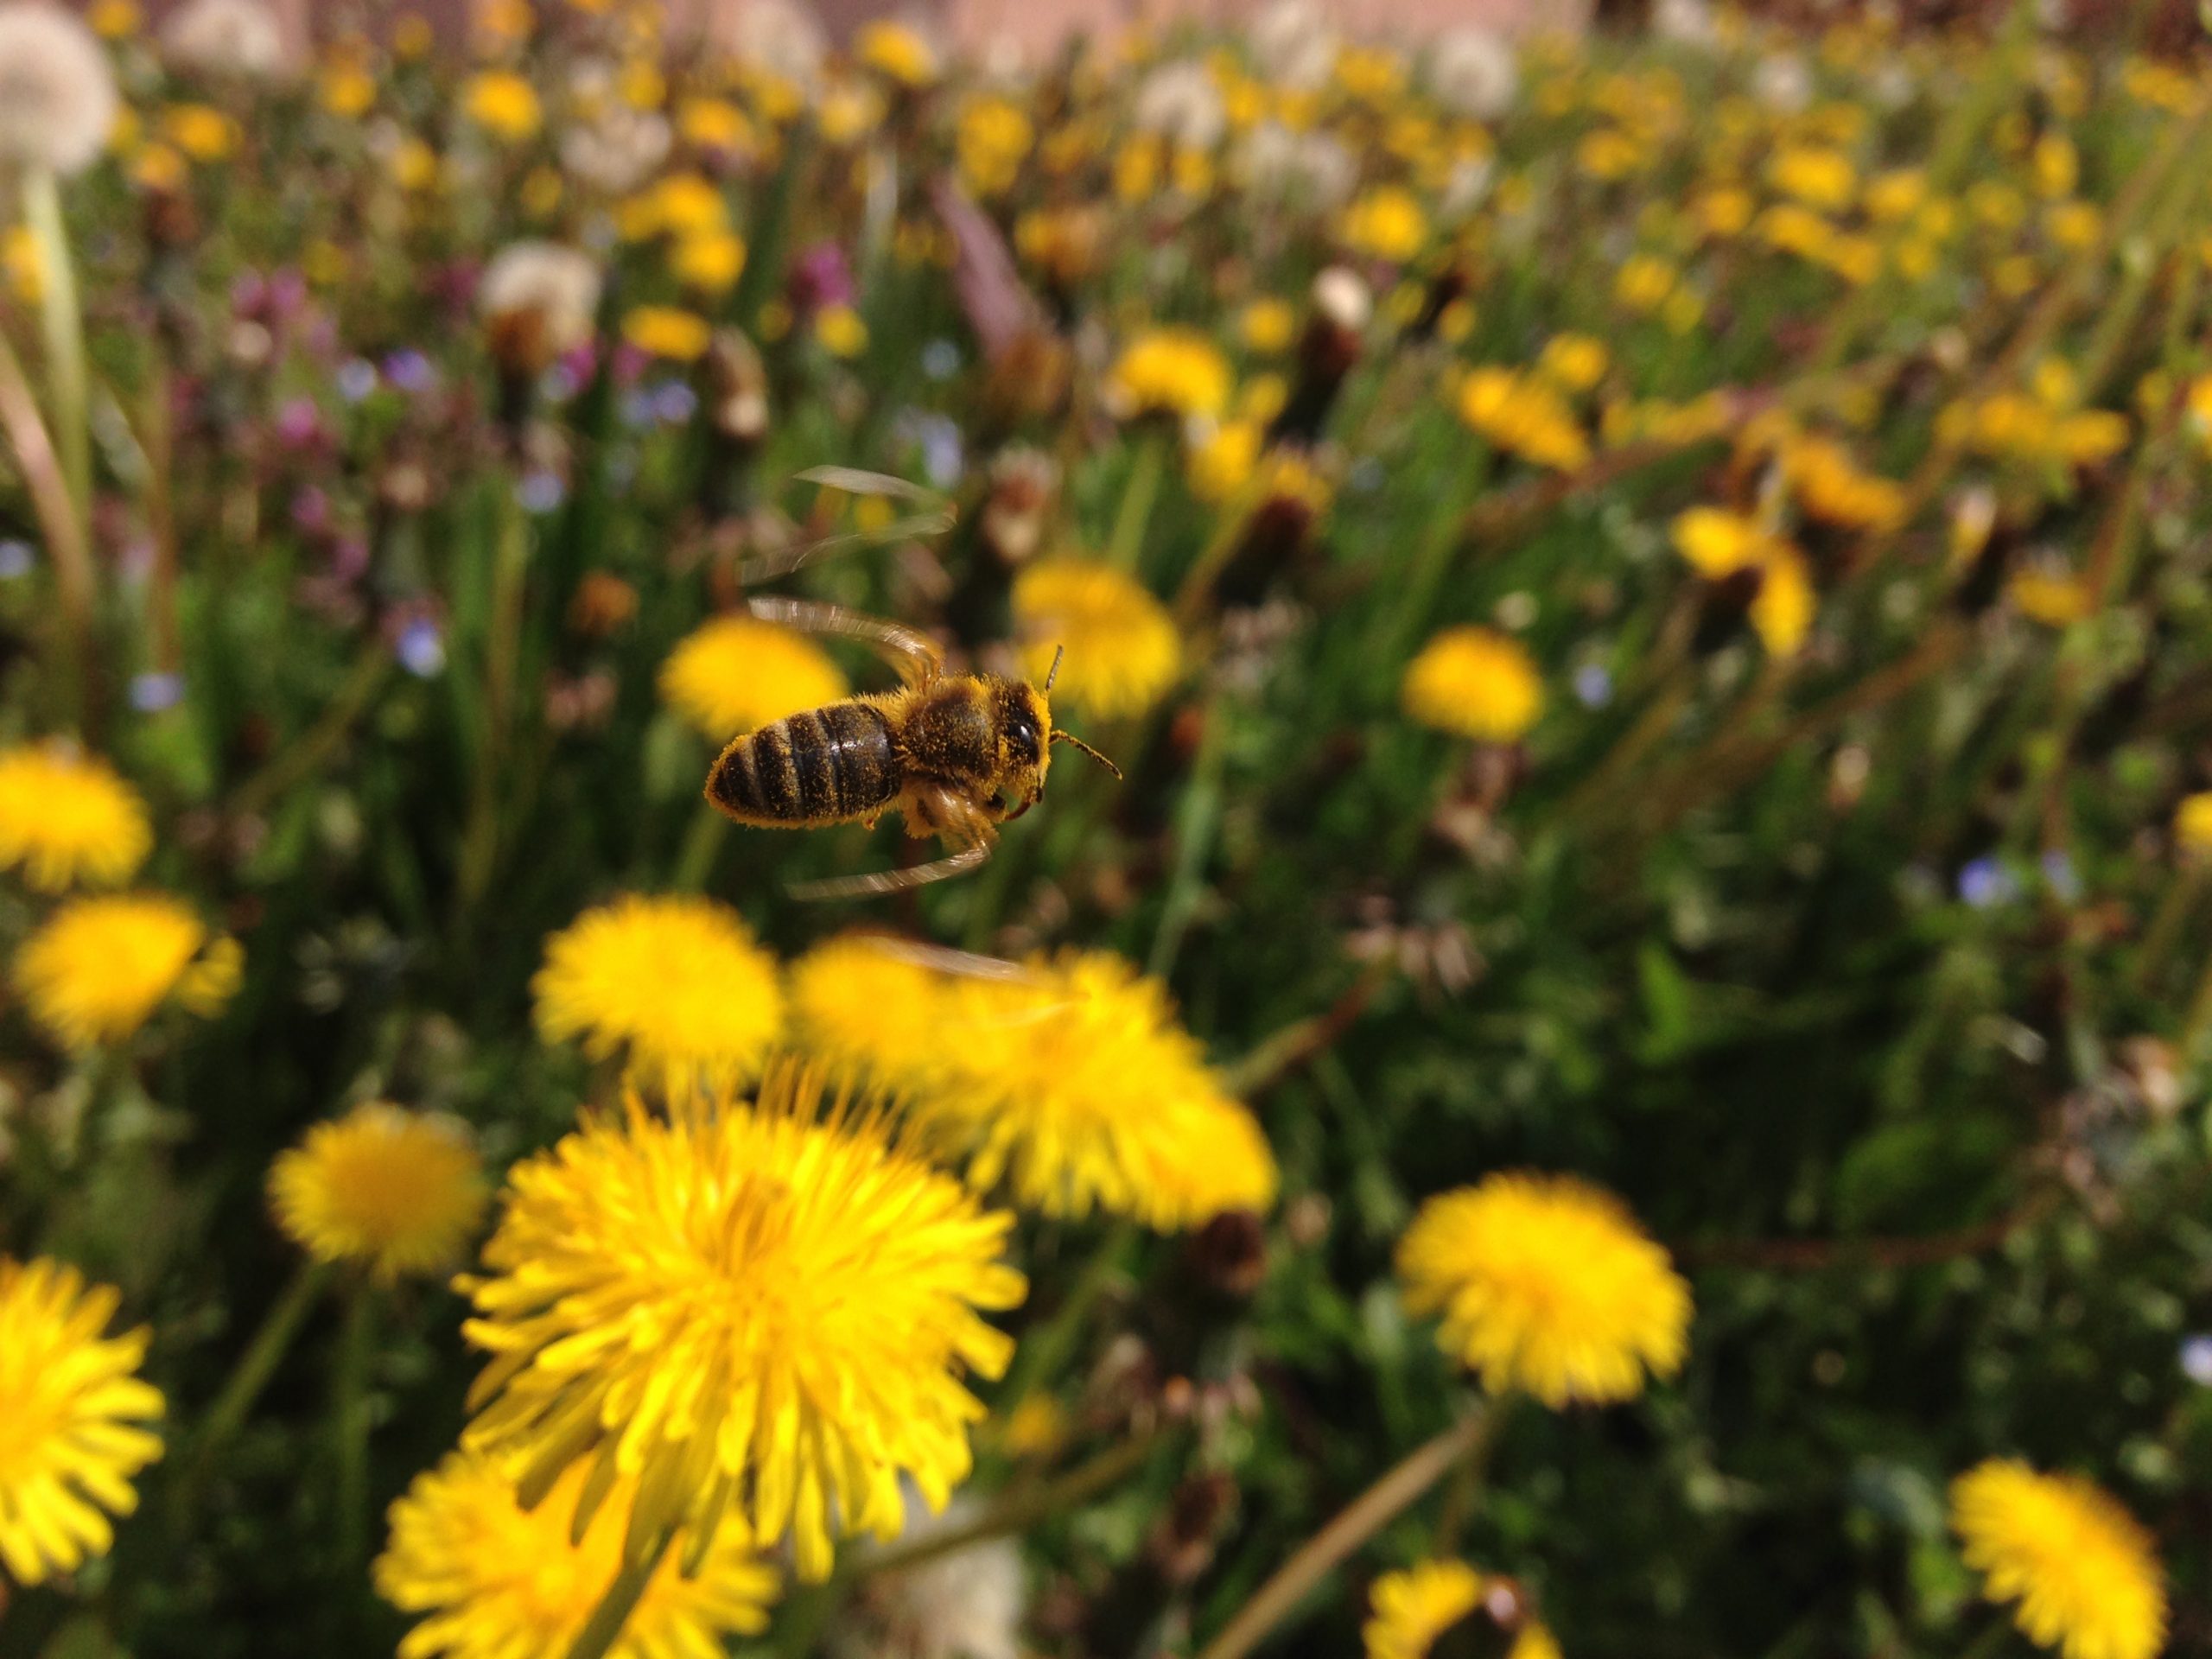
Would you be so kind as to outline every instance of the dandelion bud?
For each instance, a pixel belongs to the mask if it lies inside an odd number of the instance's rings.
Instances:
[[[1319,437],[1344,380],[1361,356],[1363,331],[1372,315],[1372,296],[1365,282],[1347,267],[1331,266],[1317,275],[1312,289],[1313,311],[1299,348],[1299,376],[1294,389],[1268,429],[1270,440],[1308,444]]]
[[[1194,1279],[1211,1293],[1222,1298],[1242,1301],[1255,1294],[1265,1278],[1268,1263],[1266,1232],[1257,1212],[1240,1209],[1218,1214],[1191,1236],[1185,1248],[1185,1259]]]

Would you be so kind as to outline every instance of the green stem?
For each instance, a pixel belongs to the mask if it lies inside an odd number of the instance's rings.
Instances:
[[[2212,957],[2209,957],[2191,999],[2187,1016],[2177,1043],[2177,1050],[2185,1065],[2194,1064],[2197,1048],[2208,1031],[2212,1029]]]
[[[2134,967],[2134,982],[2138,990],[2147,994],[2154,988],[2175,944],[2179,941],[2183,924],[2194,913],[2203,891],[2208,866],[2195,860],[2168,882],[2166,892],[2145,932]]]
[[[673,1530],[664,1531],[646,1552],[623,1566],[568,1652],[567,1659],[602,1659],[618,1641],[629,1618],[649,1586],[673,1538]]]
[[[372,1351],[374,1290],[365,1277],[353,1282],[348,1294],[334,1382],[333,1415],[335,1458],[336,1533],[340,1563],[349,1572],[365,1560],[368,1503],[368,1367]]]
[[[671,887],[677,893],[695,893],[704,889],[717,856],[727,841],[732,821],[703,803],[696,809],[692,823],[689,826],[674,868]]]
[[[1001,1536],[1027,1534],[1038,1525],[1078,1509],[1094,1496],[1114,1486],[1140,1466],[1154,1451],[1164,1431],[1156,1427],[1107,1448],[1062,1476],[1002,1495],[971,1522],[868,1556],[858,1571],[870,1577],[905,1571]]]
[[[1136,451],[1124,486],[1106,552],[1106,562],[1115,569],[1134,573],[1138,568],[1145,531],[1163,479],[1172,433],[1157,423],[1147,427],[1136,439]]]
[[[507,753],[515,721],[516,683],[524,615],[524,576],[530,553],[530,528],[513,489],[503,480],[499,488],[499,519],[495,543],[485,668],[484,736],[476,758],[469,817],[464,834],[459,871],[459,896],[465,909],[471,910],[488,889],[497,861],[499,805],[503,794]]]
[[[187,1519],[216,1459],[243,1424],[271,1376],[296,1338],[305,1319],[330,1279],[332,1269],[327,1262],[304,1262],[264,1316],[262,1324],[203,1419],[192,1447],[192,1455],[171,1497],[172,1514],[179,1522]]]
[[[65,715],[86,719],[92,703],[90,678],[93,664],[96,585],[82,521],[72,504],[67,483],[28,378],[3,331],[0,331],[0,429],[12,448],[53,563],[58,607],[49,633],[59,702]]]
[[[1293,1614],[1325,1577],[1414,1503],[1493,1431],[1499,1414],[1491,1407],[1474,1409],[1452,1427],[1416,1450],[1384,1475],[1305,1543],[1267,1580],[1217,1637],[1198,1652],[1198,1659],[1242,1659]]]
[[[1122,1219],[1102,1238],[1060,1304],[1044,1325],[1020,1342],[1012,1370],[994,1403],[994,1419],[1001,1431],[1012,1421],[1015,1412],[1039,1384],[1057,1376],[1077,1346],[1090,1314],[1108,1285],[1118,1275],[1138,1238],[1135,1223]]]
[[[79,525],[89,524],[91,487],[88,380],[79,297],[56,177],[49,168],[32,167],[22,180],[23,207],[37,253],[47,369],[53,396],[52,420],[65,476]]]
[[[1478,1500],[1491,1452],[1498,1439],[1497,1427],[1516,1396],[1503,1393],[1495,1398],[1489,1408],[1490,1425],[1467,1446],[1459,1459],[1446,1490],[1436,1527],[1432,1554],[1442,1560],[1456,1556],[1465,1525],[1479,1506]]]
[[[345,681],[315,724],[238,787],[230,807],[234,817],[247,817],[263,811],[297,783],[312,775],[338,747],[372,701],[391,667],[391,652],[381,638],[372,637],[364,645]]]
[[[1397,605],[1384,609],[1367,641],[1367,671],[1379,682],[1395,685],[1413,639],[1428,620],[1453,559],[1465,540],[1465,522],[1472,504],[1480,494],[1489,472],[1488,454],[1478,446],[1443,486],[1423,539],[1414,556]]]
[[[1147,966],[1148,976],[1165,980],[1172,972],[1200,898],[1206,864],[1222,814],[1225,761],[1224,732],[1230,718],[1225,699],[1217,696],[1204,709],[1200,741],[1191,781],[1179,804],[1175,829],[1175,863]]]

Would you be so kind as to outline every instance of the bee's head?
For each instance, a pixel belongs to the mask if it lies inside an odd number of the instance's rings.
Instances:
[[[1043,777],[1048,766],[1051,726],[1049,702],[1046,691],[1024,681],[1002,682],[998,694],[997,724],[1003,763],[1014,786],[1025,800],[1033,799],[1041,791]]]

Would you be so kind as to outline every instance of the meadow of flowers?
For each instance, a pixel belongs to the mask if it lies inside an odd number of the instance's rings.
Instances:
[[[491,4],[466,51],[402,13],[300,60],[255,0],[194,0],[155,30],[124,0],[74,13],[3,0],[0,54],[0,1659],[311,1652],[484,1659],[863,1655],[906,1659],[2027,1655],[2142,1659],[2212,1642],[2212,73],[2189,42],[2058,35],[2035,4],[1947,35],[1852,7],[1819,32],[1670,0],[1634,38],[1351,40],[1298,0],[1232,36],[1176,32],[1073,48],[1048,64],[963,61],[896,22],[836,48],[772,0],[707,44],[620,0]],[[896,684],[868,649],[763,618],[761,595],[823,601],[926,634],[958,672],[1045,681],[1053,718],[1121,768],[1060,748],[1046,798],[963,878],[864,897],[794,894],[944,853],[885,824],[743,829],[701,796],[721,747],[784,715]]]

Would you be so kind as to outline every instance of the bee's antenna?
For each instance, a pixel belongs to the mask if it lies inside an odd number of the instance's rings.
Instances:
[[[1116,765],[1099,752],[1073,734],[1065,731],[1055,729],[1049,734],[1049,742],[1054,744],[1067,743],[1080,750],[1104,768],[1117,780],[1122,780],[1123,774]]]
[[[1056,648],[1056,652],[1043,688],[1046,694],[1049,696],[1065,652],[1064,645]]]

